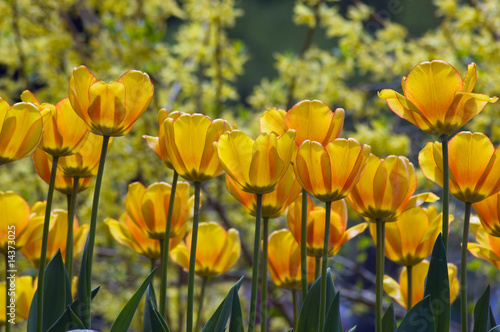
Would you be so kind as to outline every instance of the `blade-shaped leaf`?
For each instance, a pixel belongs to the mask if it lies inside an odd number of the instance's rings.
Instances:
[[[495,320],[491,306],[490,304],[489,309],[490,323],[490,327],[489,327],[490,329],[496,326],[497,325]]]
[[[382,320],[382,331],[387,332],[395,332],[397,327],[395,315],[393,305],[393,303],[391,303],[387,310],[384,314]]]
[[[118,316],[113,323],[111,327],[110,332],[127,332],[128,329],[138,305],[143,295],[150,283],[156,271],[156,267],[148,276],[131,298],[126,304],[121,311]]]
[[[203,326],[202,332],[224,332],[226,328],[227,322],[231,315],[231,320],[235,319],[235,320],[240,322],[239,325],[236,321],[233,325],[233,331],[243,331],[243,325],[241,315],[241,307],[239,303],[238,291],[243,281],[243,276],[231,289],[225,299],[221,303],[204,327]],[[235,306],[235,301],[237,303]]]
[[[474,309],[474,323],[473,332],[486,332],[491,328],[489,318],[490,314],[489,316],[490,288],[489,284],[486,289],[477,302]]]
[[[320,304],[319,301],[321,289],[321,276],[312,285],[305,299],[300,312],[297,325],[296,331],[300,332],[317,331],[319,327],[319,308]],[[327,272],[326,306],[326,307],[330,307],[334,299],[336,293],[332,278],[330,268]]]
[[[357,326],[354,326],[354,327],[346,331],[347,332],[355,332],[357,328]]]
[[[448,270],[447,263],[446,252],[441,235],[440,233],[435,242],[431,257],[431,259],[425,285],[424,296],[430,295],[434,313],[435,325],[436,331],[449,331],[450,323],[450,298]]]
[[[78,301],[78,305],[73,308],[76,314],[80,319],[83,323],[86,328],[90,328],[90,319],[91,297],[89,297],[88,293],[91,288],[91,283],[92,277],[91,273],[90,268],[92,257],[89,258],[88,249],[89,241],[88,237],[85,245],[81,263],[80,271],[77,283]]]
[[[407,313],[404,317],[398,328],[395,332],[411,332],[415,331],[424,332],[435,332],[435,324],[434,317],[431,304],[430,296],[426,296],[423,300],[414,305]]]
[[[154,290],[152,285],[148,285],[146,292],[146,301],[144,311],[143,328],[143,332],[155,332],[159,331],[164,332],[169,332],[168,327],[164,319],[157,309],[157,302]]]
[[[324,327],[324,332],[343,332],[343,329],[341,321],[340,310],[340,294],[341,293],[337,292],[330,306],[327,310],[327,312]]]
[[[495,327],[490,330],[489,332],[500,332],[500,325],[499,325]]]

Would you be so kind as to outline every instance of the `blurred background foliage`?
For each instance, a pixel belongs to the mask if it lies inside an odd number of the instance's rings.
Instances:
[[[271,0],[0,0],[0,96],[11,103],[18,102],[22,91],[29,88],[43,102],[54,103],[67,96],[69,78],[75,65],[86,64],[101,81],[115,80],[128,69],[136,69],[147,72],[154,82],[155,96],[150,108],[138,121],[129,135],[114,140],[107,159],[98,220],[108,217],[118,218],[124,208],[124,200],[128,184],[138,180],[147,186],[154,182],[171,180],[171,173],[146,145],[142,138],[144,134],[157,136],[157,112],[161,107],[173,111],[198,112],[226,119],[248,133],[257,134],[259,115],[270,107],[286,109],[302,99],[320,99],[332,108],[345,107],[346,117],[343,137],[352,137],[372,146],[372,152],[382,157],[392,154],[407,156],[418,166],[416,157],[427,141],[435,139],[395,116],[376,94],[383,88],[400,89],[400,80],[419,62],[440,58],[452,64],[465,76],[467,63],[477,62],[479,73],[475,91],[500,96],[500,9],[497,0]],[[94,283],[103,285],[94,306],[97,329],[105,330],[150,268],[150,262],[114,242],[101,221],[98,227],[98,236]],[[374,304],[374,249],[366,234],[346,245],[332,261],[344,301],[344,326],[370,326],[372,319],[369,313]],[[223,177],[204,186],[202,218],[238,228],[245,244],[240,262],[232,272],[213,281],[206,303],[218,303],[238,276],[249,273],[249,245],[253,232],[253,220],[225,190]],[[36,175],[30,158],[4,166],[0,175],[0,191],[14,190],[31,204],[46,197],[47,186]],[[186,274],[180,270],[170,269],[174,286],[170,288],[169,311],[172,331],[180,331],[178,320],[182,319],[186,293],[180,286],[186,283]],[[271,331],[284,331],[291,318],[290,293],[271,287]],[[500,142],[500,102],[488,107],[465,129],[487,133],[496,145]],[[498,270],[474,260],[469,266],[477,281],[469,292],[476,299],[481,291],[480,286],[498,279]],[[458,264],[462,212],[452,200],[452,210],[457,218],[452,227],[450,261]],[[89,222],[92,188],[79,195],[78,219],[82,222]],[[420,176],[419,190],[431,190],[440,195],[440,189]],[[17,262],[24,274],[37,274],[20,255]],[[283,217],[271,223],[271,231],[284,227],[287,220]],[[59,194],[56,198],[55,208],[66,208],[66,198]],[[398,267],[387,261],[387,272],[396,276]],[[241,289],[244,301],[248,301],[249,285]],[[136,315],[134,329],[140,330],[141,318]],[[495,288],[492,299],[500,299],[499,289]],[[352,225],[360,221],[354,214],[350,214]],[[458,320],[458,309],[453,306],[453,319]]]

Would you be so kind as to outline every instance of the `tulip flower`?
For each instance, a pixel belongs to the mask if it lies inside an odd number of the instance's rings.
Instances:
[[[408,76],[402,78],[402,88],[404,96],[389,89],[383,89],[378,96],[385,99],[392,111],[402,118],[410,122],[429,134],[440,136],[444,135],[448,136],[453,134],[474,117],[481,112],[487,103],[493,103],[497,101],[498,97],[492,97],[482,94],[472,93],[477,77],[477,70],[475,62],[468,65],[467,75],[463,79],[459,72],[451,65],[443,61],[422,62],[412,69]]]
[[[347,207],[344,200],[339,200],[331,203],[331,208],[328,256],[330,257],[336,255],[344,243],[366,230],[367,224],[363,223],[347,229],[347,222],[348,218],[347,211]],[[326,211],[323,207],[318,206],[314,206],[312,199],[307,196],[307,252],[309,256],[316,257],[316,262],[320,261],[323,252],[325,223],[324,223]],[[288,226],[297,243],[301,244],[301,232],[302,198],[300,195],[290,206],[287,213]]]
[[[68,98],[64,98],[55,105],[45,103],[41,104],[37,98],[29,90],[25,90],[21,96],[22,102],[30,102],[39,108],[39,110],[46,108],[52,110],[44,126],[43,136],[39,148],[53,156],[64,156],[71,155],[77,152],[85,142],[89,133],[85,123],[74,111],[70,103]]]
[[[435,240],[440,232],[442,215],[438,213],[435,207],[431,206],[427,209],[420,207],[414,207],[403,212],[394,222],[386,223],[385,228],[385,256],[397,264],[405,266],[414,266],[426,258],[431,254]],[[376,242],[376,224],[370,222],[370,233],[375,244]],[[450,220],[453,220],[453,216],[450,216]]]
[[[45,108],[40,110],[34,105],[30,103],[20,103],[10,106],[4,99],[0,98],[0,165],[24,158],[32,154],[38,146],[42,140],[43,128],[44,123],[50,114],[50,110]]]
[[[146,188],[139,182],[130,183],[125,203],[128,216],[137,226],[145,231],[149,238],[158,240],[162,240],[166,238],[165,229],[171,192],[171,186],[166,183],[155,183]],[[176,238],[181,233],[185,233],[186,225],[189,220],[192,216],[193,202],[193,198],[189,194],[189,184],[184,182],[179,182],[175,197],[175,202],[173,214],[172,227],[168,238]]]
[[[489,234],[493,236],[500,237],[500,193],[496,193],[481,201],[473,204],[472,206],[475,212],[476,212],[483,227]]]
[[[140,117],[149,106],[153,96],[153,86],[148,75],[139,71],[133,70],[128,71],[121,76],[117,81],[112,81],[108,84],[97,79],[85,65],[74,69],[69,85],[69,99],[71,104],[77,115],[83,119],[89,128],[94,134],[106,136],[122,136],[128,133],[131,129],[136,120]]]
[[[305,100],[297,103],[287,112],[275,108],[271,108],[260,117],[260,126],[261,132],[269,133],[273,132],[277,135],[281,136],[289,129],[293,129],[296,133],[295,142],[299,147],[305,140],[316,141],[323,145],[326,145],[333,140],[339,137],[343,126],[345,113],[343,109],[337,108],[334,113],[324,102],[317,100]]]
[[[402,306],[408,310],[414,305],[419,302],[424,298],[424,290],[426,278],[429,268],[430,262],[425,260],[415,265],[414,265],[411,271],[411,279],[408,278],[408,271],[406,267],[403,267],[399,276],[399,283],[387,275],[384,276],[384,289],[387,294]],[[459,290],[459,282],[457,278],[457,268],[454,264],[448,263],[448,272],[450,291],[450,304],[456,300]],[[412,281],[409,283],[413,285],[411,294],[408,293],[408,279]]]
[[[475,218],[472,218],[471,225],[471,229],[475,237],[477,243],[468,243],[467,247],[470,253],[476,257],[480,259],[488,262],[495,266],[500,270],[500,238],[489,234],[479,221]]]
[[[13,323],[19,323],[19,321],[28,319],[29,310],[36,288],[36,284],[33,283],[33,278],[30,276],[17,276],[15,279],[15,302],[14,311],[12,316],[8,315],[11,311],[6,309],[5,305],[0,306],[0,326],[6,324],[6,321],[15,318]],[[5,281],[0,282],[0,301],[4,304],[6,304],[6,297],[8,289]]]
[[[67,221],[68,215],[66,211],[60,210],[53,210],[52,215],[50,228],[48,236],[47,257],[45,263],[45,266],[60,249],[61,254],[64,258],[66,251]],[[34,267],[39,268],[41,256],[40,254],[40,250],[42,243],[41,239],[36,240],[30,239],[20,252],[32,263]],[[74,231],[74,258],[83,251],[83,250],[88,232],[88,225],[86,224],[79,227],[78,221],[75,218],[73,227]],[[38,202],[34,209],[38,211],[34,212],[38,217],[42,217],[45,211],[45,203]]]
[[[298,196],[301,190],[301,186],[297,181],[292,167],[289,167],[282,178],[279,182],[275,190],[262,196],[262,218],[278,218],[284,213],[286,209]],[[241,203],[246,212],[253,216],[256,216],[257,210],[256,195],[243,191],[230,176],[226,176],[226,186],[229,193]]]
[[[297,312],[297,301],[296,290],[301,290],[301,266],[300,247],[289,230],[284,229],[274,232],[269,236],[268,269],[275,286],[292,290],[294,317],[294,326],[296,326]],[[308,277],[306,282],[313,282],[315,278],[314,274],[316,263],[313,257],[308,257],[307,261],[308,267]]]
[[[130,248],[141,255],[146,257],[153,261],[161,257],[161,252],[160,241],[156,239],[151,239],[143,228],[137,226],[128,215],[127,213],[123,213],[120,217],[118,221],[111,218],[106,218],[105,223],[108,227],[111,234],[117,242]],[[170,250],[176,247],[183,239],[187,228],[187,224],[185,224],[184,231],[182,231],[170,241]]]

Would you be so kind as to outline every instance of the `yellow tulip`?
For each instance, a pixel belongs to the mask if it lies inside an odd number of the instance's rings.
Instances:
[[[476,218],[471,218],[471,222],[470,226],[472,231],[475,235],[476,241],[478,243],[468,243],[468,247],[467,247],[471,254],[478,258],[489,262],[495,266],[500,270],[500,237],[493,236],[487,233],[487,232],[481,224]]]
[[[400,273],[399,279],[399,283],[387,275],[384,276],[384,291],[399,304],[405,308],[407,308],[408,297],[407,276],[407,268],[403,267]],[[424,297],[424,291],[425,281],[429,268],[430,263],[426,260],[425,260],[412,267],[412,306],[421,301]],[[459,290],[459,282],[457,278],[457,268],[454,264],[448,263],[448,273],[450,289],[450,303],[453,303],[457,298]]]
[[[14,302],[12,315],[9,315],[9,321],[12,317],[14,319],[14,323],[18,323],[19,321],[28,319],[29,310],[37,285],[33,282],[33,278],[30,276],[19,276],[15,278],[15,302]],[[4,325],[6,317],[6,307],[4,306],[6,303],[6,282],[2,281],[0,284],[0,300],[3,304],[0,308],[0,325]],[[8,312],[11,313],[11,309],[9,308]],[[8,282],[10,283],[10,279]]]
[[[97,174],[103,141],[103,137],[101,136],[90,133],[86,141],[78,152],[70,156],[63,157],[59,158],[58,167],[64,176],[68,177],[91,178]],[[112,138],[109,139],[108,151],[111,145]]]
[[[60,210],[54,210],[51,212],[50,227],[48,238],[46,265],[59,249],[64,260],[66,249],[66,242],[68,222],[68,215],[66,211]],[[40,262],[40,258],[42,239],[40,238],[31,238],[20,252],[38,269]],[[73,255],[75,257],[82,252],[84,247],[89,228],[88,223],[79,227],[78,222],[75,217],[73,225],[74,233],[74,248]],[[38,202],[32,209],[33,213],[31,218],[39,218],[43,221],[45,210],[45,203]]]
[[[111,234],[116,241],[123,245],[127,246],[136,252],[150,259],[155,260],[161,258],[161,252],[160,241],[155,239],[150,238],[145,230],[137,226],[127,214],[128,213],[124,213],[120,216],[119,221],[111,218],[106,218],[105,223],[108,227]],[[169,241],[169,246],[170,250],[176,247],[183,239],[187,228],[187,224],[185,224],[184,231],[182,231],[175,237]]]
[[[353,210],[371,222],[378,220],[384,222],[390,222],[395,221],[402,212],[425,202],[433,202],[439,198],[431,193],[426,193],[412,196],[416,188],[417,180],[413,164],[405,157],[388,156],[384,161],[372,154],[370,156],[364,173],[346,200]]]
[[[483,200],[472,205],[475,212],[476,212],[483,227],[489,234],[493,236],[500,237],[500,193],[497,193]]]
[[[451,139],[448,144],[449,152],[450,188],[450,193],[460,200],[466,203],[476,203],[496,193],[500,190],[500,146],[495,149],[495,147],[487,136],[481,133],[460,132]],[[443,182],[442,162],[443,158],[442,153],[442,144],[437,142],[432,143],[427,143],[426,147],[419,153],[419,163],[424,174],[427,178],[441,186]]]
[[[33,160],[35,165],[35,169],[37,173],[43,181],[49,184],[50,180],[52,164],[51,157],[44,151],[38,148],[33,154]],[[55,181],[55,189],[62,193],[66,195],[71,195],[72,193],[74,178],[65,176],[58,172],[57,171]],[[78,192],[84,191],[89,188],[92,183],[93,177],[89,177],[87,178],[80,178],[78,185]]]
[[[301,288],[301,271],[300,248],[299,244],[289,230],[284,229],[273,232],[269,237],[268,262],[268,269],[275,285],[282,288],[300,290]],[[307,257],[308,273],[308,282],[314,282],[315,260],[313,257]]]
[[[20,103],[10,106],[4,99],[0,98],[0,165],[24,158],[32,154],[38,146],[42,140],[43,128],[44,123],[50,114],[50,110],[45,108],[40,111],[36,106],[30,103]]]
[[[134,70],[130,70],[123,74],[117,81],[113,81],[108,84],[97,79],[85,65],[74,69],[69,85],[69,99],[71,104],[77,115],[84,120],[91,132],[98,135],[109,136],[122,136],[128,133],[137,119],[141,116],[151,103],[154,88],[148,75],[139,71]]]
[[[404,96],[389,89],[383,89],[378,96],[385,99],[392,111],[402,118],[410,122],[429,134],[440,136],[453,134],[474,117],[481,112],[487,103],[493,103],[497,101],[498,97],[492,97],[482,94],[472,93],[477,77],[476,63],[471,63],[468,67],[467,73],[464,80],[454,67],[443,61],[434,61],[430,62],[424,62],[414,67],[407,77],[402,78],[402,87]]]
[[[167,145],[165,132],[165,128],[163,124],[167,117],[174,120],[183,114],[179,112],[173,112],[168,114],[166,109],[162,109],[158,112],[158,116],[159,132],[158,137],[143,135],[143,137],[146,141],[147,144],[155,153],[165,164],[169,168],[174,169],[168,157],[166,145]]]
[[[168,160],[179,175],[187,180],[194,182],[204,182],[220,175],[223,170],[216,152],[213,147],[214,142],[217,142],[223,133],[232,129],[227,121],[220,119],[212,120],[207,116],[200,114],[182,114],[176,118],[166,117],[162,124],[164,132],[165,139],[160,140],[160,147],[164,145],[167,157],[162,160]]]
[[[334,113],[324,102],[317,100],[304,100],[296,104],[287,112],[273,108],[264,113],[260,118],[260,131],[269,133],[273,132],[280,136],[284,134],[287,129],[294,129],[296,133],[295,141],[299,147],[305,140],[316,141],[323,145],[326,145],[333,140],[339,137],[343,126],[345,113],[343,109],[337,108]]]
[[[241,250],[239,232],[232,228],[227,231],[221,226],[215,222],[199,223],[196,255],[195,272],[198,276],[210,278],[217,276],[226,272],[234,266],[239,258]],[[189,264],[192,232],[190,231],[187,236],[185,242],[183,242],[170,251],[170,257],[175,263],[187,270],[189,269]]]
[[[171,185],[166,183],[155,183],[146,188],[140,182],[136,182],[129,185],[129,189],[126,198],[126,210],[128,215],[137,226],[145,231],[151,239],[161,240],[165,238],[165,234],[169,204],[171,189]],[[178,182],[174,200],[174,209],[172,217],[172,221],[169,238],[175,238],[181,233],[185,234],[186,227],[187,223],[192,216],[193,211],[194,197],[189,197],[189,184],[184,182]]]
[[[436,239],[441,230],[441,226],[442,214],[438,214],[437,209],[431,206],[427,209],[416,207],[406,210],[393,222],[385,224],[385,256],[397,264],[405,266],[414,266],[426,258],[431,254]],[[376,223],[370,223],[370,233],[375,244],[376,242]],[[453,220],[452,214],[449,221]]]
[[[52,110],[45,124],[42,139],[39,148],[53,156],[64,156],[71,155],[77,152],[85,142],[89,133],[85,122],[76,114],[72,108],[68,98],[63,99],[55,105],[45,103],[41,104],[37,98],[27,89],[21,95],[22,102],[30,102],[42,110],[45,108]]]
[[[359,179],[365,168],[371,148],[367,145],[362,146],[354,139],[336,139],[324,146],[319,143],[306,140],[299,148],[293,166],[298,180],[302,187],[314,197],[324,202],[339,200],[347,196]]]
[[[295,134],[294,130],[289,130],[282,135],[278,137],[273,133],[269,134],[265,133],[259,135],[255,141],[241,131],[237,130],[224,133],[214,145],[217,149],[220,161],[223,168],[230,177],[239,185],[241,189],[250,193],[259,194],[265,194],[271,192],[276,189],[277,184],[286,172],[290,164],[295,147],[293,141]]]
[[[302,188],[295,178],[294,172],[292,167],[289,167],[273,192],[268,193],[263,195],[262,202],[262,217],[267,218],[277,218],[282,215],[288,206],[297,198],[300,193]],[[241,190],[230,176],[226,176],[226,186],[230,194],[239,201],[247,212],[252,216],[256,216],[256,207],[257,209],[256,195]]]
[[[1,213],[0,222],[0,252],[6,254],[12,249],[8,246],[15,247],[15,250],[21,250],[27,241],[32,238],[40,238],[42,234],[41,228],[37,227],[38,222],[31,218],[30,220],[31,211],[29,206],[25,200],[19,195],[16,193],[11,191],[7,192],[0,192],[0,209]],[[9,241],[15,241],[15,245],[11,242],[10,245]],[[43,224],[43,217],[41,221]]]

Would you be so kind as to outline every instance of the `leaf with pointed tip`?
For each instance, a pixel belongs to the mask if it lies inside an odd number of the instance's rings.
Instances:
[[[430,295],[433,309],[435,322],[435,331],[449,331],[450,325],[450,317],[451,313],[450,306],[450,298],[448,270],[447,263],[446,252],[441,235],[439,234],[435,242],[431,257],[429,268],[425,283],[424,296]]]
[[[160,331],[165,332],[169,332],[168,327],[164,319],[157,309],[157,303],[155,293],[152,285],[148,285],[146,292],[146,301],[144,311],[143,328],[143,332],[155,332]]]
[[[473,332],[486,332],[491,328],[489,318],[489,313],[490,291],[490,286],[488,285],[486,289],[477,302],[474,309],[474,323]]]
[[[113,323],[111,327],[110,332],[127,332],[128,329],[138,305],[144,293],[151,282],[156,271],[156,267],[148,276],[128,302],[125,305]]]
[[[435,332],[435,324],[430,297],[428,294],[424,299],[413,306],[407,313],[404,317],[398,328],[395,332],[412,332],[416,331],[423,332]]]
[[[235,322],[230,325],[230,332],[243,332],[244,330],[243,326],[241,308],[238,295],[238,291],[243,281],[243,276],[230,290],[228,294],[202,329],[202,332],[223,332],[225,331],[228,319],[231,317],[231,322],[234,318]]]
[[[341,321],[340,310],[340,294],[341,293],[337,292],[329,308],[327,308],[327,312],[324,327],[324,332],[343,332],[343,329]]]
[[[489,327],[490,329],[495,326],[497,325],[495,319],[491,306],[490,304],[489,309],[490,323],[490,327]]]
[[[396,320],[393,305],[393,303],[391,303],[387,310],[384,314],[382,320],[382,331],[387,332],[395,332],[397,328]]]

